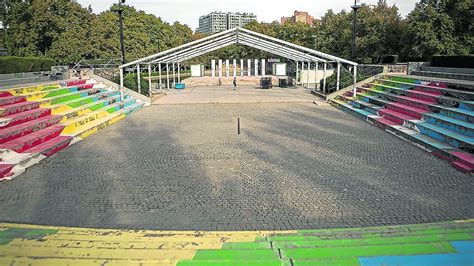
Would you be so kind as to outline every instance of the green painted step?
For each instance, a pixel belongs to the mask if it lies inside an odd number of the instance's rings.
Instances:
[[[243,261],[250,260],[271,261],[275,262],[276,261],[281,262],[278,255],[277,251],[269,249],[244,250],[235,250],[230,249],[226,250],[198,250],[192,260],[222,260]]]
[[[411,255],[431,254],[438,253],[454,253],[457,251],[447,242],[437,242],[435,243],[400,244],[394,245],[382,245],[368,246],[346,247],[330,247],[312,248],[280,249],[283,258],[294,259],[311,259],[336,258],[346,258],[366,256]]]
[[[178,263],[177,266],[207,266],[211,265],[220,266],[237,266],[241,265],[250,266],[284,266],[288,265],[288,266],[292,265],[288,262],[284,262],[279,260],[272,261],[252,260],[183,260]]]
[[[306,260],[304,259],[292,260],[292,265],[295,266],[348,266],[360,266],[360,264],[357,258],[350,258],[348,259],[312,259]]]
[[[271,249],[271,246],[269,242],[227,242],[223,244],[222,249],[239,249],[243,250],[248,249]]]
[[[355,239],[320,240],[310,241],[276,241],[272,243],[273,248],[283,248],[322,247],[332,247],[355,246],[382,245],[413,243],[447,242],[461,240],[473,240],[474,236],[468,233],[453,233],[455,234],[439,235],[425,235],[402,237],[385,237],[377,238]],[[264,242],[256,242],[259,243],[266,243]],[[233,247],[237,249],[237,246]]]

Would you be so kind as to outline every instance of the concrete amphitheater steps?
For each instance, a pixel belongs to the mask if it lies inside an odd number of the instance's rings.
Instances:
[[[335,229],[276,231],[174,231],[94,229],[14,224],[0,224],[0,264],[9,265],[13,261],[22,265],[38,264],[42,265],[91,264],[134,265],[258,265],[346,265],[353,266],[380,265],[435,265],[433,262],[443,265],[471,265],[474,248],[474,222],[470,220],[427,224]]]
[[[352,92],[348,92],[331,101],[332,104],[371,123],[376,126],[397,136],[416,144],[435,155],[450,162],[452,166],[461,171],[467,173],[474,173],[474,126],[472,122],[474,118],[474,102],[465,100],[470,92],[466,90],[456,94],[454,89],[450,88],[451,96],[445,96],[441,90],[447,85],[439,82],[424,82],[431,92],[420,91],[418,87],[423,82],[419,81],[407,84],[409,79],[398,78],[393,82],[393,77],[388,76],[358,88],[357,100],[352,97]],[[439,85],[440,91],[436,94],[433,83]],[[451,97],[460,94],[463,98]],[[381,85],[386,83],[391,85]]]
[[[13,178],[24,172],[26,168],[59,151],[101,129],[120,120],[128,114],[140,108],[144,105],[128,95],[124,95],[124,101],[120,102],[120,92],[107,90],[103,85],[88,80],[79,80],[66,82],[57,86],[47,85],[7,90],[0,93],[0,99],[6,99],[0,109],[0,180]]]

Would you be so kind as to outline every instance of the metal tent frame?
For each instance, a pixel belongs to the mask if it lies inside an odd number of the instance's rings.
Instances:
[[[161,75],[162,65],[166,66],[167,82],[169,88],[169,69],[172,64],[173,74],[177,64],[178,68],[178,80],[180,80],[179,73],[179,67],[180,63],[225,47],[236,44],[244,45],[295,61],[298,69],[300,61],[303,70],[306,63],[308,71],[313,62],[317,71],[319,62],[323,64],[324,81],[325,81],[327,64],[337,63],[337,89],[339,89],[341,64],[346,64],[353,67],[353,91],[355,96],[356,90],[357,63],[341,58],[308,48],[239,27],[232,29],[226,30],[204,38],[161,52],[127,63],[120,66],[120,83],[121,91],[123,91],[123,79],[124,69],[128,67],[133,67],[137,69],[137,79],[140,80],[140,65],[146,65],[151,73],[151,65],[158,65],[161,87]],[[138,89],[140,93],[140,81],[138,81]],[[148,79],[151,87],[151,78]]]

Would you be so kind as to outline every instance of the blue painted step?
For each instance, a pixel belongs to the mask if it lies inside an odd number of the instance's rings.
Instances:
[[[429,123],[446,129],[451,130],[464,135],[474,138],[474,124],[455,119],[441,114],[429,113],[424,115],[424,120]]]
[[[464,135],[458,133],[426,122],[416,123],[416,128],[422,133],[430,137],[440,141],[445,142],[454,147],[464,150],[470,151],[474,151],[474,138]]]
[[[471,111],[459,108],[444,108],[440,109],[440,114],[459,120],[461,120],[465,122],[474,123],[474,111]]]
[[[467,102],[462,102],[459,106],[460,109],[462,109],[470,111],[474,111],[474,101],[471,101]]]

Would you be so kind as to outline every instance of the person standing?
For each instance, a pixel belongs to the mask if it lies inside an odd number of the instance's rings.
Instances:
[[[236,90],[237,84],[237,80],[235,76],[233,80],[234,90]]]

